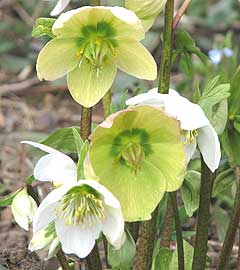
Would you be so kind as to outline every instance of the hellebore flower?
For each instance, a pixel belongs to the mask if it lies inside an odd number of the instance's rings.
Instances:
[[[32,252],[38,250],[48,250],[48,259],[56,255],[57,252],[59,247],[60,242],[59,241],[56,234],[54,221],[44,228],[40,230],[34,234],[32,239],[30,242],[28,249]]]
[[[56,16],[60,14],[67,6],[70,2],[72,0],[58,0],[57,4],[56,5],[52,11],[51,11],[50,15],[52,16]]]
[[[37,208],[37,205],[33,198],[29,195],[25,189],[21,190],[23,191],[18,192],[18,193],[14,198],[12,202],[11,208],[13,216],[17,224],[25,230],[28,231],[29,229],[29,225],[32,221]]]
[[[125,221],[147,220],[151,218],[151,214],[154,210],[163,196],[165,191],[173,191],[178,189],[182,183],[186,164],[183,144],[181,140],[180,127],[177,120],[169,116],[162,110],[148,106],[140,106],[132,109],[124,110],[109,116],[104,122],[97,127],[90,137],[91,141],[90,148],[90,159],[93,169],[98,176],[100,182],[110,190],[119,200],[121,204]]]
[[[163,9],[167,1],[168,0],[125,0],[125,7],[131,10],[140,18],[146,32],[150,29],[157,17]]]
[[[142,79],[153,80],[157,77],[157,69],[156,64],[152,56],[144,46],[140,42],[144,37],[144,30],[140,21],[133,12],[122,7],[84,7],[61,14],[52,27],[52,32],[56,37],[45,45],[38,56],[37,65],[37,72],[39,80],[54,80],[67,74],[68,87],[72,96],[77,102],[86,107],[90,107],[94,105],[101,99],[111,86],[115,77],[118,68],[125,72]]]
[[[214,65],[219,65],[224,55],[227,59],[228,58],[232,57],[233,53],[234,52],[230,49],[228,48],[225,48],[221,49],[213,49],[208,52],[209,57],[211,61]]]
[[[72,183],[77,182],[77,168],[74,162],[71,158],[57,150],[43,144],[38,143],[29,141],[23,141],[20,143],[25,143],[33,146],[43,151],[49,153],[40,158],[35,167],[33,173],[34,178],[40,181],[51,181],[57,184]]]
[[[168,94],[163,94],[157,93],[157,89],[152,89],[147,93],[141,94],[126,101],[126,105],[139,105],[148,104],[154,106],[159,106],[163,108],[170,115],[177,118],[180,121],[182,130],[183,138],[185,144],[185,148],[187,161],[191,159],[196,149],[197,144],[205,162],[211,171],[214,172],[218,168],[220,161],[221,157],[221,153],[219,140],[216,132],[205,115],[203,111],[199,105],[191,102],[186,98],[181,96],[177,91],[170,89]]]
[[[37,210],[33,220],[33,231],[34,235],[48,225],[54,222],[57,238],[61,244],[63,251],[68,254],[74,254],[81,258],[86,257],[91,251],[95,244],[95,241],[99,238],[101,231],[105,235],[107,239],[114,247],[119,248],[121,247],[125,240],[124,223],[120,203],[107,189],[95,181],[91,180],[81,180],[73,184],[64,184],[47,195]]]

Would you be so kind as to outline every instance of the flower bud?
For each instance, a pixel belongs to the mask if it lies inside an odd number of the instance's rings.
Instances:
[[[37,204],[36,203],[32,197],[28,195],[27,191],[24,189],[18,193],[13,200],[11,207],[14,218],[17,224],[25,230],[29,231],[29,223],[31,223],[33,219],[33,217],[37,208]]]
[[[144,27],[145,31],[148,31],[153,24],[155,20],[160,13],[163,9],[167,1],[168,0],[126,0],[125,3],[125,7],[135,12],[136,14],[141,20]]]

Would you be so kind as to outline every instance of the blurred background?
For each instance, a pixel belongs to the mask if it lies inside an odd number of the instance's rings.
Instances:
[[[46,138],[49,133],[61,127],[79,126],[81,107],[73,100],[68,92],[65,79],[61,79],[53,82],[41,82],[36,78],[35,66],[38,53],[48,40],[47,36],[36,39],[30,35],[35,21],[38,17],[50,17],[50,12],[57,2],[56,0],[0,0],[0,195],[4,196],[20,187],[31,173],[38,155],[34,150],[27,152],[19,142],[24,139],[38,141]],[[184,52],[180,58],[176,52],[176,58],[173,66],[171,83],[172,87],[191,97],[195,87],[204,87],[208,81],[214,78],[217,74],[221,74],[221,82],[228,82],[236,70],[239,61],[238,56],[240,36],[240,2],[236,0],[193,0],[186,14],[182,19],[179,29],[183,29],[189,33],[204,54]],[[228,192],[221,194],[214,203],[212,226],[210,234],[210,247],[209,254],[210,258],[216,258],[226,231],[230,214],[229,210],[233,203],[231,186]],[[148,90],[157,85],[157,80],[153,82],[140,81],[135,78],[119,72],[112,88],[113,98],[113,110],[124,108],[124,102],[127,97]],[[0,213],[0,252],[7,248],[26,247],[31,235],[16,226],[14,222],[9,208],[3,208]],[[163,18],[161,14],[143,42],[153,54],[159,65],[160,59]],[[96,124],[103,120],[102,107],[100,103],[93,111],[93,120]],[[89,1],[79,0],[72,0],[67,9],[71,9],[89,4]],[[123,1],[102,1],[109,5],[123,5]],[[216,53],[225,48],[230,49],[217,58]],[[185,225],[188,230],[194,223],[194,217]],[[237,247],[234,247],[232,265],[234,270],[234,259],[237,254]],[[40,192],[44,193],[45,186],[38,184]],[[182,1],[176,1],[176,10]],[[215,50],[210,54],[211,61],[207,56],[211,50]],[[214,270],[214,259],[210,268]],[[54,269],[55,265],[50,267],[46,269]],[[191,237],[190,233],[185,237]]]

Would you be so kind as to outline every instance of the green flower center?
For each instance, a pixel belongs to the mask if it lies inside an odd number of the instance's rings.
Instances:
[[[184,144],[189,144],[193,143],[196,139],[196,138],[198,135],[198,134],[197,130],[192,130],[190,131],[183,131],[183,135],[185,139],[184,142]]]
[[[87,222],[89,226],[91,226],[97,223],[100,223],[104,217],[104,208],[102,200],[100,199],[100,195],[93,189],[86,185],[82,185],[84,186],[75,187],[71,189],[68,193],[66,193],[60,202],[59,206],[56,211],[57,216],[65,221],[66,225],[70,225],[75,226],[82,224],[84,226]]]
[[[117,135],[114,140],[111,151],[111,153],[115,158],[115,164],[119,163],[131,168],[134,173],[138,173],[141,168],[143,160],[145,159],[145,157],[152,153],[151,145],[149,143],[149,137],[148,133],[144,130],[136,128],[132,128],[134,129],[124,131]]]
[[[95,68],[100,68],[107,54],[110,53],[114,56],[116,52],[115,50],[116,46],[117,48],[116,33],[115,29],[108,23],[103,21],[93,25],[89,25],[82,27],[80,36],[78,42],[79,49],[76,55],[81,59],[84,55]]]

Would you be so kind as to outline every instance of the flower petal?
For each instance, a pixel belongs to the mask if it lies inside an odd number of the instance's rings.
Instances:
[[[43,151],[51,154],[60,154],[61,152],[55,149],[43,144],[30,141],[21,141],[20,143],[31,145],[37,148],[38,148]]]
[[[223,52],[221,49],[213,49],[209,51],[208,54],[211,61],[214,65],[218,65],[221,61],[222,60]]]
[[[192,142],[194,143],[186,144],[184,144],[184,147],[186,155],[186,160],[188,164],[189,162],[193,156],[195,152],[196,148],[196,141]]]
[[[34,234],[49,224],[55,219],[56,215],[56,208],[58,204],[58,202],[62,197],[65,194],[72,188],[72,185],[64,185],[54,190],[45,197],[43,201],[42,201],[35,214],[33,221],[33,234]]]
[[[96,68],[85,58],[82,59],[80,66],[68,74],[68,85],[70,92],[72,96],[77,102],[86,107],[91,107],[95,105],[105,94],[110,88],[116,75],[117,70],[116,65],[112,62],[111,58],[107,57],[103,62],[99,69]]]
[[[79,62],[79,58],[77,56],[77,52],[78,48],[76,39],[67,38],[69,39],[54,38],[54,39],[47,43],[41,51],[38,56],[36,68],[37,68],[37,74],[39,79],[43,81],[43,79],[52,81],[57,79],[65,75],[72,70],[77,66]]]
[[[120,46],[116,48],[116,52],[115,61],[118,67],[123,71],[138,78],[142,79],[151,80],[155,80],[157,76],[157,67],[154,59],[147,49],[140,43],[138,42],[133,42],[129,41],[118,45]]]
[[[95,241],[99,236],[102,229],[102,224],[98,224],[90,227],[87,223],[82,225],[74,226],[65,225],[64,221],[61,220],[57,218],[55,221],[55,226],[57,235],[60,242],[62,246],[63,251],[68,254],[74,254],[78,256],[79,258],[83,258],[87,256],[91,251],[95,245]]]
[[[59,183],[69,183],[73,182],[74,183],[77,179],[77,169],[75,164],[71,158],[61,153],[59,154],[48,154],[39,159],[34,169],[34,174],[33,172],[35,179],[36,179],[40,181],[53,181]]]
[[[71,0],[59,0],[55,7],[54,8],[51,12],[50,15],[53,16],[59,15],[67,6]]]
[[[118,208],[109,207],[105,207],[105,218],[103,222],[103,226],[102,230],[106,237],[109,243],[118,249],[121,247],[124,242],[125,238],[124,225],[124,221],[120,205],[119,206]]]
[[[221,157],[220,143],[216,132],[212,126],[211,125],[207,125],[198,130],[197,144],[205,162],[211,171],[214,172],[219,166],[220,161]]]

